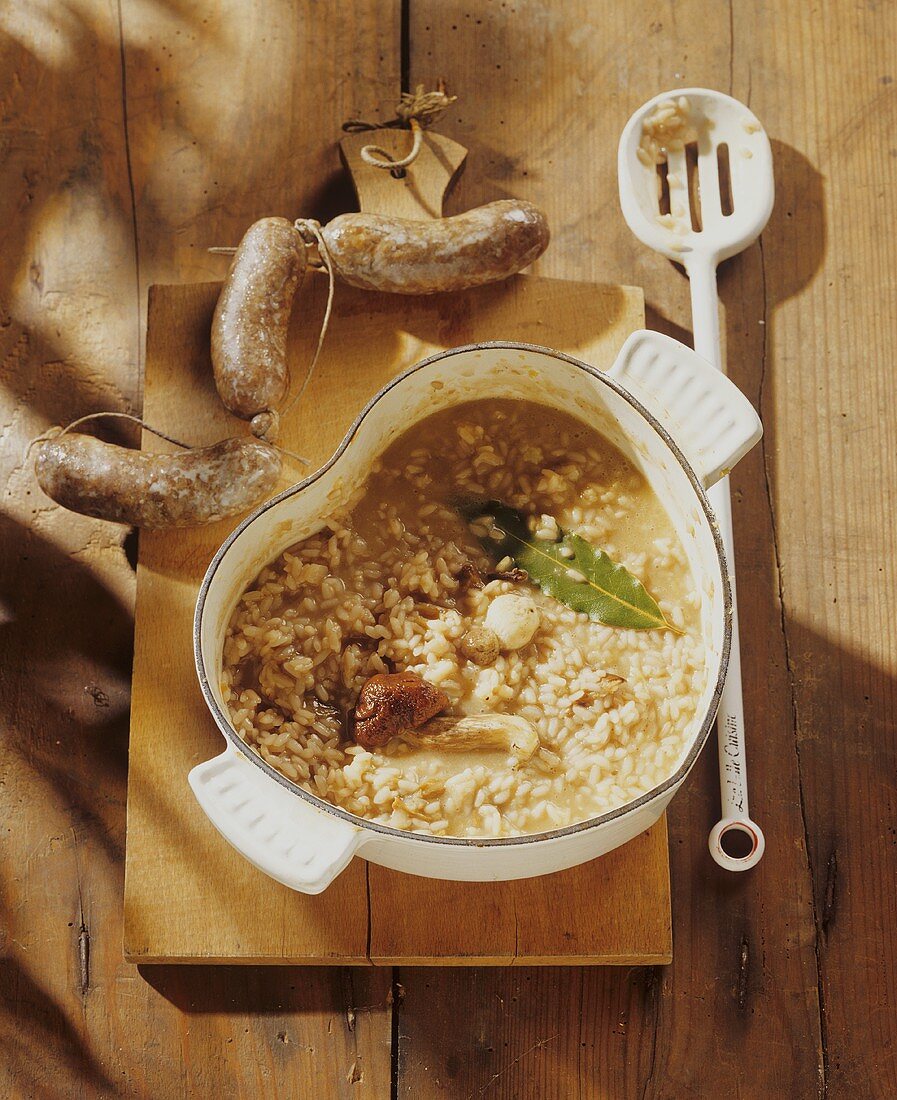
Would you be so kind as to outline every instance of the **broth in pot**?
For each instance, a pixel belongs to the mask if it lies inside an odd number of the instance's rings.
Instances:
[[[514,836],[563,827],[619,807],[658,785],[676,770],[706,677],[697,588],[672,523],[645,477],[603,436],[574,417],[531,402],[491,399],[454,406],[417,423],[386,450],[347,509],[329,517],[321,531],[284,551],[243,594],[231,618],[224,645],[222,689],[235,730],[269,763],[296,784],[357,816],[396,828],[461,837]],[[599,597],[607,584],[618,604],[609,615]]]

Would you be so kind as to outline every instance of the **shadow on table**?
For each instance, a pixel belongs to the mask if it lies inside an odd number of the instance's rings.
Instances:
[[[140,975],[156,992],[185,1014],[247,1014],[332,1013],[352,1016],[362,1012],[386,1009],[389,1005],[383,994],[384,970],[371,967],[321,966],[308,967],[219,965],[154,965],[140,964],[137,968]]]
[[[18,853],[29,863],[52,849],[50,834],[62,818],[88,854],[92,849],[120,879],[123,869],[123,825],[126,788],[128,719],[126,686],[115,692],[113,683],[126,684],[130,668],[131,615],[87,567],[9,516],[0,514],[0,724],[3,730],[3,779],[11,815],[26,803],[26,812],[37,813],[45,831],[36,850]],[[47,959],[43,952],[29,954],[18,942],[31,936],[16,918],[14,876],[30,873],[7,857],[0,873],[3,894],[0,927],[7,936],[0,965],[0,1004],[12,1010],[0,1012],[2,1066],[29,1095],[42,1094],[41,1063],[34,1060],[39,1046],[55,1066],[64,1065],[75,1086],[113,1096],[117,1088],[94,1057],[70,1010],[41,984]],[[66,938],[64,913],[58,913],[62,938]],[[16,830],[14,817],[8,823],[10,833]]]
[[[86,832],[103,847],[114,864],[122,862],[121,830],[127,775],[128,708],[127,683],[130,673],[133,620],[129,611],[89,568],[10,516],[0,513],[0,602],[4,613],[0,628],[0,714],[7,730],[6,753],[30,771],[38,788],[48,785],[54,790],[46,808],[68,806],[72,826]]]
[[[36,1071],[35,1058],[39,1048],[44,1059],[52,1060],[53,1064],[63,1063],[71,1077],[73,1095],[87,1089],[92,1095],[111,1096],[119,1095],[117,1085],[91,1053],[89,1046],[60,1005],[38,983],[22,962],[14,957],[0,958],[0,1004],[7,1000],[16,1004],[14,1016],[0,1011],[0,1065],[4,1078],[14,1080],[24,1090],[17,1095],[26,1096],[50,1095],[39,1087],[40,1071]],[[33,1084],[35,1092],[26,1091]]]

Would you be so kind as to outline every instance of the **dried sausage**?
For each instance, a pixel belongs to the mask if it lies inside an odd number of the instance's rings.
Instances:
[[[216,387],[225,406],[238,417],[250,420],[258,414],[274,410],[286,395],[289,384],[289,371],[286,352],[287,336],[294,297],[303,279],[306,267],[306,248],[301,236],[292,223],[281,217],[269,217],[256,222],[249,228],[238,246],[220,294],[213,318],[211,334],[211,352]]]
[[[548,247],[549,231],[544,214],[531,203],[516,200],[500,200],[453,217],[428,221],[416,221],[369,213],[342,214],[325,226],[322,232],[336,273],[348,284],[366,289],[406,294],[426,294],[443,291],[455,291],[507,278],[533,262]]]
[[[250,437],[230,438],[211,446],[169,455],[124,448],[81,433],[65,433],[38,443],[34,469],[43,492],[66,508],[93,517],[149,528],[184,527],[209,523],[247,510],[275,488],[281,469],[281,454],[271,445]]]

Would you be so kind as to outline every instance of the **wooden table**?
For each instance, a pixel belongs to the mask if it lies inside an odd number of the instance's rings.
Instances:
[[[897,860],[895,550],[897,267],[892,257],[897,201],[897,11],[893,3],[566,0],[562,2],[231,0],[70,0],[64,5],[12,0],[3,7],[0,227],[3,499],[0,520],[0,700],[6,744],[0,762],[4,858],[0,864],[0,1094],[18,1097],[535,1097],[892,1097],[897,1094]],[[733,878],[709,861],[705,836],[717,813],[716,759],[708,750],[671,812],[675,955],[670,968],[535,970],[138,969],[122,962],[121,914],[134,535],[57,510],[38,492],[22,448],[41,429],[98,408],[140,410],[141,322],[149,283],[220,278],[225,264],[205,247],[235,242],[251,219],[266,213],[328,217],[352,205],[334,145],[346,117],[388,117],[401,87],[443,78],[461,98],[442,128],[472,150],[454,210],[513,193],[543,205],[555,231],[540,274],[644,285],[651,325],[688,339],[686,280],[631,239],[616,206],[616,137],[632,109],[663,87],[709,84],[749,102],[774,138],[778,204],[762,241],[722,271],[729,372],[763,411],[766,439],[733,476],[753,813],[768,833],[767,855],[755,873]]]

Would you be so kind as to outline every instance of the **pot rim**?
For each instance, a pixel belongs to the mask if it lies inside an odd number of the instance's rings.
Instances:
[[[511,341],[487,341],[463,345],[432,354],[398,374],[373,395],[355,419],[331,457],[314,473],[269,499],[244,518],[219,547],[209,565],[199,590],[194,617],[193,642],[195,664],[203,697],[221,732],[232,747],[277,783],[312,806],[353,826],[382,836],[419,843],[478,848],[540,843],[556,840],[603,825],[648,805],[679,786],[699,757],[715,721],[730,658],[732,626],[732,591],[721,534],[704,487],[679,446],[661,422],[612,376],[568,354],[537,344]],[[299,494],[330,470],[343,456],[370,411],[384,396],[413,374],[441,360],[485,349],[531,352],[547,356],[578,368],[615,392],[633,408],[665,442],[687,476],[708,523],[717,553],[722,581],[724,628],[718,675],[708,709],[682,763],[670,777],[637,798],[600,815],[554,830],[511,837],[456,837],[434,836],[388,826],[361,818],[301,788],[271,766],[240,737],[215,699],[202,656],[201,637],[207,596],[217,569],[235,541],[257,518],[286,499]]]

